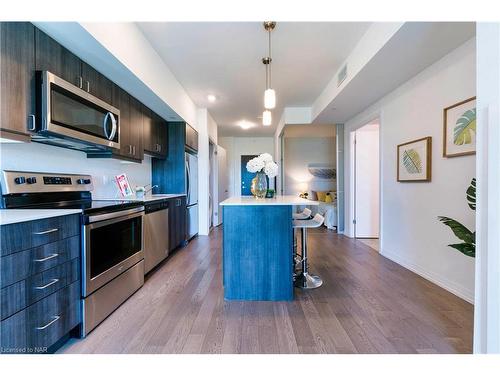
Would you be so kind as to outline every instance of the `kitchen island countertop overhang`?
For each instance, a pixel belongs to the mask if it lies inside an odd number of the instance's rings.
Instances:
[[[246,300],[279,301],[293,300],[293,246],[292,207],[297,206],[317,205],[320,203],[293,196],[286,195],[273,198],[233,197],[221,202],[223,209],[223,276],[224,296],[225,300]]]
[[[319,205],[319,201],[315,201],[309,200],[292,195],[279,195],[273,198],[257,198],[250,196],[238,196],[229,198],[220,203],[221,206],[244,206],[277,205],[293,206],[314,205]]]

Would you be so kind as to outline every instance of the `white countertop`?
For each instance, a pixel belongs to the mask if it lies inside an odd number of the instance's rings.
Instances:
[[[0,225],[5,225],[9,224],[29,221],[43,219],[52,217],[63,216],[73,214],[79,214],[83,211],[80,209],[2,209],[0,212]]]
[[[272,205],[289,205],[293,206],[304,205],[319,205],[319,202],[305,199],[292,195],[279,195],[274,198],[266,198],[258,199],[252,196],[248,196],[234,197],[229,198],[220,203],[220,205],[225,206],[239,206]]]
[[[135,201],[148,202],[158,200],[168,199],[182,197],[182,196],[186,196],[186,194],[154,194],[152,195],[146,195],[146,196],[142,198],[131,197],[99,198],[94,198],[94,200],[116,200]]]

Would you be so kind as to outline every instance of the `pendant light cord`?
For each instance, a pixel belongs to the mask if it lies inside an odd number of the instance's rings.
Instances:
[[[271,54],[271,29],[269,29],[268,34],[268,44],[269,42],[268,48],[269,54],[268,52],[269,62],[269,70],[268,87],[266,88],[271,88],[272,83],[271,82],[271,71],[272,73],[271,66],[272,61]]]

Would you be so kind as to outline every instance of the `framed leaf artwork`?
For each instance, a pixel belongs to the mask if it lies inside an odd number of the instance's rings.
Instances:
[[[431,181],[432,146],[432,137],[427,137],[401,144],[397,146],[397,182],[427,182]]]
[[[476,98],[472,97],[444,109],[443,118],[443,131],[444,135],[443,140],[443,157],[454,157],[458,156],[471,155],[476,153]]]

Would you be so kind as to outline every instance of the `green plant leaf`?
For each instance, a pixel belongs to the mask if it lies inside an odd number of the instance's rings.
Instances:
[[[463,243],[459,243],[461,244],[454,244],[448,245],[451,247],[456,249],[462,253],[463,254],[470,257],[475,257],[475,244]]]
[[[466,191],[467,201],[470,208],[475,211],[476,209],[476,180],[477,179],[473,178],[470,185]]]
[[[453,219],[447,217],[439,216],[438,218],[442,223],[446,225],[452,230],[456,237],[468,244],[475,244],[475,233],[471,232],[470,230],[460,223]]]
[[[422,171],[422,164],[420,156],[416,150],[414,149],[409,149],[404,151],[403,156],[403,163],[408,173],[413,174],[421,173]]]
[[[456,122],[454,130],[454,136],[453,141],[455,145],[472,144],[472,136],[476,131],[476,108],[465,111]]]

